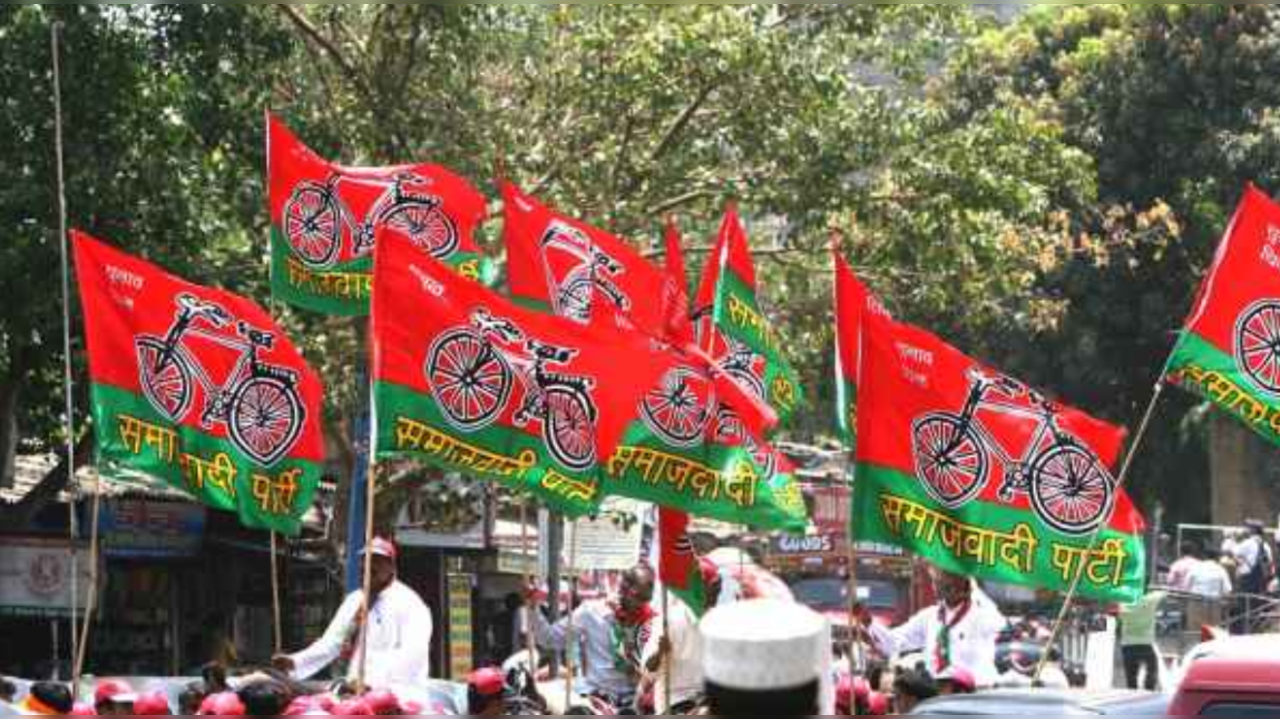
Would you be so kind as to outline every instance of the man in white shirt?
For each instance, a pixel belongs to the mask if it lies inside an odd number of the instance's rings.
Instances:
[[[572,614],[573,638],[581,648],[581,667],[584,689],[587,694],[601,698],[620,709],[629,708],[634,699],[640,671],[639,654],[648,636],[654,615],[649,606],[653,593],[653,573],[645,567],[637,567],[623,574],[616,599],[583,602]],[[538,646],[563,652],[571,645],[569,616],[552,626],[536,607],[531,607],[531,627]]]
[[[1188,576],[1192,568],[1201,561],[1201,548],[1193,542],[1183,542],[1181,549],[1181,556],[1171,566],[1166,579],[1166,584],[1169,588],[1180,591],[1189,591],[1189,585]]]
[[[1007,621],[993,601],[974,586],[972,578],[935,569],[934,580],[941,602],[921,611],[900,627],[890,629],[872,621],[869,613],[859,606],[859,619],[865,629],[866,637],[887,658],[922,649],[927,670],[936,677],[952,666],[963,668],[971,672],[978,687],[992,687],[1000,677],[995,664],[996,640],[999,632],[1007,626]]]
[[[1204,559],[1196,562],[1186,573],[1184,588],[1186,592],[1202,597],[1212,599],[1219,599],[1233,592],[1233,582],[1226,568],[1218,561],[1211,559]]]
[[[657,715],[688,714],[702,695],[704,686],[703,667],[703,640],[699,625],[700,616],[716,606],[722,586],[717,565],[705,557],[700,559],[704,598],[703,606],[698,613],[681,599],[670,593],[666,621],[660,616],[654,620],[654,627],[642,653],[642,661],[647,672],[654,677],[654,705]],[[668,665],[671,682],[669,705],[667,687]]]
[[[431,613],[416,592],[396,579],[397,550],[390,541],[376,537],[369,549],[372,575],[371,590],[372,599],[368,622],[365,683],[367,687],[386,688],[406,684],[418,684],[428,679],[433,622]],[[360,618],[363,601],[362,589],[348,595],[322,637],[309,647],[293,655],[278,655],[272,659],[275,666],[298,680],[309,679],[344,654],[350,659],[347,676],[351,681],[358,677],[360,662]]]

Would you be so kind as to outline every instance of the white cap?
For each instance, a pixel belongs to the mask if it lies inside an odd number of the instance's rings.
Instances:
[[[820,679],[823,667],[830,664],[830,629],[826,619],[804,605],[773,599],[752,599],[733,603],[715,608],[702,619],[700,627],[704,642],[704,674],[706,681],[728,689],[754,691],[797,688]]]

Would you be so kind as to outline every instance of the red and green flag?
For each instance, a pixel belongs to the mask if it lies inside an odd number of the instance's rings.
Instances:
[[[1166,368],[1166,380],[1204,397],[1270,441],[1280,445],[1280,206],[1255,187],[1249,187],[1229,226]]]
[[[712,355],[723,370],[772,408],[783,423],[795,412],[802,398],[802,392],[797,375],[783,353],[779,337],[764,314],[758,301],[755,272],[744,229],[734,208],[730,207],[725,214],[715,247],[703,272],[693,307],[693,318],[701,347]]]
[[[464,179],[436,164],[412,164],[378,167],[347,167],[322,159],[296,137],[279,119],[267,114],[269,207],[272,226],[271,261],[272,294],[293,305],[330,315],[367,315],[371,289],[372,252],[380,236],[403,237],[464,275],[488,283],[494,278],[493,264],[481,254],[472,234],[486,214],[486,199]]]
[[[477,283],[459,276],[410,243],[399,239],[379,244],[373,306],[376,443],[378,456],[412,455],[440,466],[527,489],[570,516],[589,514],[599,508],[601,470],[635,416],[635,409],[646,388],[658,383],[675,359],[647,337],[602,323],[587,325],[519,306]]]
[[[852,444],[856,434],[856,407],[863,314],[867,312],[875,312],[887,318],[888,312],[855,274],[844,259],[837,246],[832,249],[835,274],[834,290],[836,354],[835,358],[837,413],[837,430],[847,443]]]
[[[979,364],[926,331],[868,314],[863,324],[861,378],[858,395],[857,467],[852,530],[857,539],[900,545],[943,568],[989,580],[1065,590],[1082,567],[1080,593],[1100,601],[1134,602],[1144,591],[1143,519],[1110,471],[1123,446],[1124,431],[1053,400],[1015,380]]]
[[[673,220],[669,219],[666,226],[664,238],[665,250],[665,267],[669,280],[669,292],[664,296],[666,323],[665,336],[669,342],[684,347],[696,343],[696,335],[692,322],[688,288],[688,278],[683,255],[681,236],[678,228]]]
[[[658,513],[658,540],[659,544],[658,573],[660,582],[686,604],[695,615],[700,617],[704,613],[706,605],[706,588],[703,581],[699,559],[696,554],[688,530],[690,516],[686,512],[659,506]]]
[[[559,213],[524,193],[512,183],[504,183],[502,190],[504,210],[504,238],[508,255],[507,274],[512,295],[523,303],[581,323],[590,322],[593,316],[612,317],[622,326],[632,326],[654,337],[662,337],[668,320],[668,298],[674,293],[669,276],[649,262],[626,241],[607,232]]]
[[[231,293],[190,283],[81,233],[73,233],[76,271],[83,306],[98,459],[105,474],[133,472],[159,478],[214,508],[236,512],[244,525],[296,535],[303,515],[311,505],[325,455],[320,423],[323,390],[320,381],[285,334],[257,304]]]

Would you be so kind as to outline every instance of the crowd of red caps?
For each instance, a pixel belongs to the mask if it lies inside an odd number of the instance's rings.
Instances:
[[[426,707],[410,701],[401,702],[391,691],[376,690],[359,697],[340,699],[328,694],[299,697],[293,700],[280,712],[280,716],[330,715],[337,716],[385,715],[426,715],[442,713],[431,707]],[[125,681],[107,680],[96,687],[93,705],[79,702],[69,714],[75,716],[120,715],[143,716],[173,714],[169,701],[165,694],[159,691],[136,693]],[[205,696],[199,707],[197,715],[224,716],[248,716],[248,709],[238,693],[228,691]]]

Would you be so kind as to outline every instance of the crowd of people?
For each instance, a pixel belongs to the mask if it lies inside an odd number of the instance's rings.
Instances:
[[[1228,621],[1234,633],[1250,633],[1262,630],[1264,624],[1254,615],[1266,607],[1269,599],[1280,596],[1280,586],[1276,570],[1277,546],[1274,537],[1260,520],[1246,520],[1244,530],[1228,532],[1219,546],[1211,547],[1192,541],[1183,541],[1179,557],[1169,568],[1165,581],[1168,590],[1187,595],[1191,601],[1187,604],[1188,622],[1191,626],[1214,625]]]
[[[747,595],[721,602],[722,568],[704,558],[700,565],[703,583],[701,606],[690,606],[672,593],[665,602],[655,602],[655,574],[643,564],[625,573],[611,597],[581,603],[556,623],[544,616],[542,593],[528,592],[525,626],[541,651],[521,662],[478,668],[468,679],[463,706],[446,707],[409,699],[404,687],[422,686],[429,674],[430,610],[412,590],[397,580],[396,547],[381,539],[369,547],[372,579],[369,603],[360,591],[349,594],[321,639],[296,653],[275,656],[272,668],[229,682],[221,670],[208,671],[202,681],[189,686],[172,705],[163,693],[137,693],[121,682],[100,682],[91,705],[75,705],[65,684],[36,683],[20,705],[24,714],[184,714],[261,716],[461,713],[483,717],[535,713],[597,714],[612,713],[810,716],[816,714],[863,715],[905,713],[921,701],[943,694],[970,692],[997,684],[996,641],[1008,624],[995,603],[969,577],[934,571],[938,601],[895,629],[881,626],[863,608],[855,608],[854,642],[880,660],[852,667],[848,647],[834,643],[828,619],[791,600]],[[541,690],[547,680],[566,677],[544,662],[553,651],[566,656],[575,670],[575,693],[566,704],[553,706]],[[347,661],[344,680],[329,686],[307,682],[340,658]],[[359,621],[367,603],[368,622]]]

